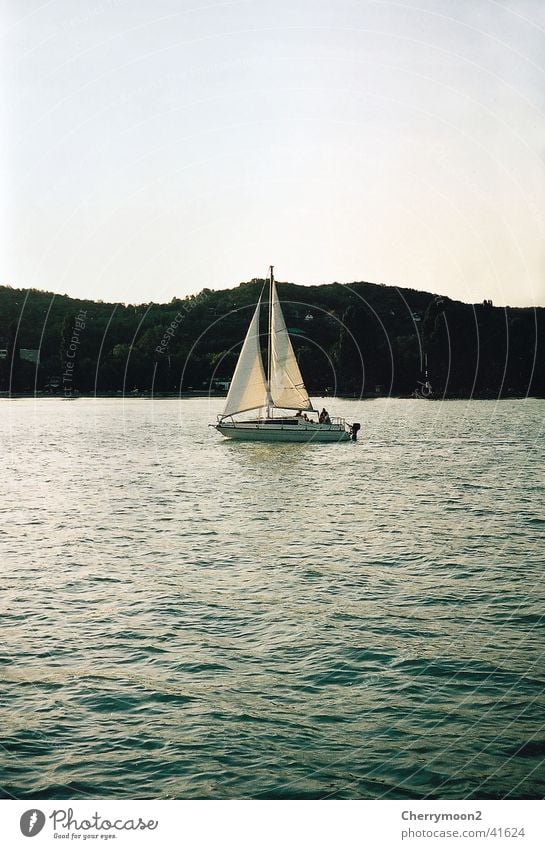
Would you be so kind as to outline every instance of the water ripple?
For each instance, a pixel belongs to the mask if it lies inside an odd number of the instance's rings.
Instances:
[[[205,426],[215,413],[205,401],[80,400],[70,405],[54,400],[5,402],[1,407],[0,436],[9,462],[1,511],[3,645],[0,652],[1,796],[28,798],[490,798],[543,796],[543,715],[545,704],[543,544],[545,535],[542,433],[545,402],[334,402],[335,412],[362,422],[361,442],[339,446],[229,444]]]

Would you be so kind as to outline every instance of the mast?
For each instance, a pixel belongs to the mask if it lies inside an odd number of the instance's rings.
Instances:
[[[274,266],[271,264],[270,269],[269,305],[268,322],[268,346],[267,369],[267,389],[268,393],[267,414],[267,418],[270,418],[272,414],[270,389],[271,385],[272,353],[272,310],[273,288],[274,279],[273,274]]]

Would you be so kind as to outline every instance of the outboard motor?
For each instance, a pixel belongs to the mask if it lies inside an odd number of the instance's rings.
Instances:
[[[355,423],[351,424],[350,431],[350,435],[352,440],[355,441],[357,440],[357,436],[358,432],[359,431],[361,426],[360,423]]]

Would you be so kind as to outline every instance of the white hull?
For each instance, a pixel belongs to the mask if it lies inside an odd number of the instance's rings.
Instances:
[[[216,429],[224,436],[232,439],[249,441],[321,443],[326,442],[341,442],[350,440],[350,435],[343,425],[320,425],[308,423],[302,424],[290,424],[286,425],[269,423],[243,422],[230,423],[225,422],[217,425]]]

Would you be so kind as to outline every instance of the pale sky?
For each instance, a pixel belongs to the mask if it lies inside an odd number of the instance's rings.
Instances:
[[[495,304],[545,305],[545,1],[537,0],[405,0],[232,0],[0,0],[2,36],[1,283],[111,301],[165,301],[209,288],[225,288],[264,274],[274,263],[278,279],[304,284],[364,280],[427,290],[472,303],[491,298]]]

